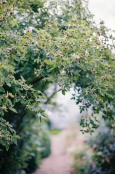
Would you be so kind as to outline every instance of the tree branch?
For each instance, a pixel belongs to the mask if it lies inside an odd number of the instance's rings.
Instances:
[[[45,78],[46,77],[40,76],[42,77],[39,77],[35,79],[33,79],[30,83],[30,84],[34,84],[33,85],[39,82]]]
[[[43,104],[47,104],[50,103],[51,99],[54,97],[57,92],[58,91],[54,91],[51,95],[51,96],[47,98],[46,102]]]

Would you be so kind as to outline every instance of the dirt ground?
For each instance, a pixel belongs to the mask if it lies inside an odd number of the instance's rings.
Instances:
[[[80,130],[75,126],[73,126],[71,127],[65,131],[63,131],[59,134],[57,135],[53,135],[51,141],[52,141],[52,145],[51,150],[52,151],[50,156],[42,161],[42,163],[40,167],[34,174],[70,174],[70,170],[72,162],[72,154],[74,154],[74,152],[79,152],[84,149],[84,137],[80,132]]]
[[[64,135],[60,134],[58,135],[53,135],[52,138],[52,148],[51,146],[52,151],[51,155],[47,158],[42,161],[42,165],[41,163],[40,169],[39,169],[33,174],[70,174],[70,168],[71,162],[70,155],[66,152],[65,151],[65,146],[63,136]]]

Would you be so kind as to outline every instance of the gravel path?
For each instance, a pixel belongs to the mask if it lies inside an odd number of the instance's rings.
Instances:
[[[53,136],[52,137],[52,148],[51,146],[52,151],[51,155],[47,158],[43,160],[41,165],[40,168],[41,169],[39,169],[33,174],[70,174],[70,168],[71,162],[69,154],[66,153],[64,149],[65,148],[63,135],[61,134]]]

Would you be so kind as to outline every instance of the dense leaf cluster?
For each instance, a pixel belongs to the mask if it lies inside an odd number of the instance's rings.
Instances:
[[[81,126],[86,128],[81,131],[91,133],[98,127],[99,123],[98,119],[94,115],[93,113],[102,113],[102,117],[107,120],[114,120],[114,108],[115,104],[114,99],[114,66],[115,64],[114,59],[115,55],[111,52],[114,48],[114,39],[110,31],[105,27],[103,21],[98,28],[94,22],[91,15],[85,5],[85,3],[79,0],[63,1],[53,2],[55,1],[49,1],[45,3],[42,1],[31,0],[27,1],[17,1],[12,0],[8,1],[2,1],[1,6],[1,37],[0,80],[0,91],[1,95],[0,100],[0,115],[5,119],[4,114],[8,115],[10,111],[20,113],[16,109],[18,104],[23,106],[24,110],[28,109],[36,113],[40,112],[40,116],[45,114],[41,106],[45,102],[44,91],[41,87],[43,87],[45,83],[57,83],[60,87],[64,95],[73,85],[75,92],[73,96],[77,104],[82,102],[81,111],[86,110],[90,107],[92,110],[92,114],[82,118],[81,119]],[[9,140],[3,135],[4,128],[1,127],[1,144],[6,146],[8,149],[8,145],[14,142],[13,139],[15,132],[11,131],[9,123],[3,122],[8,125],[5,129],[7,131]],[[79,91],[79,96],[78,93],[75,91]]]

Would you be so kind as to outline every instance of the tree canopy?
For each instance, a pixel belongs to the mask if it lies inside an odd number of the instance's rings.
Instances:
[[[40,118],[46,114],[42,106],[47,100],[44,90],[49,83],[57,83],[64,94],[72,87],[74,88],[73,98],[77,104],[82,103],[80,107],[81,112],[91,107],[93,112],[92,114],[81,118],[81,126],[84,128],[82,132],[88,132],[92,133],[99,124],[99,119],[94,114],[101,112],[102,116],[105,120],[114,120],[114,106],[115,108],[114,94],[115,56],[113,52],[114,46],[114,38],[111,31],[105,27],[103,21],[102,21],[98,27],[93,20],[93,18],[88,9],[86,1],[76,0],[66,0],[55,2],[56,1],[28,0],[29,1],[23,0],[2,0],[0,9],[1,13],[1,27],[0,32],[1,38],[0,42],[1,46],[0,51],[0,144],[8,149],[9,145],[17,142],[18,135],[16,134],[15,127],[12,123],[10,116],[10,114],[14,112],[17,117],[20,112],[20,107],[23,110],[30,110],[35,114],[39,113]],[[9,122],[7,121],[7,117],[9,117]]]

